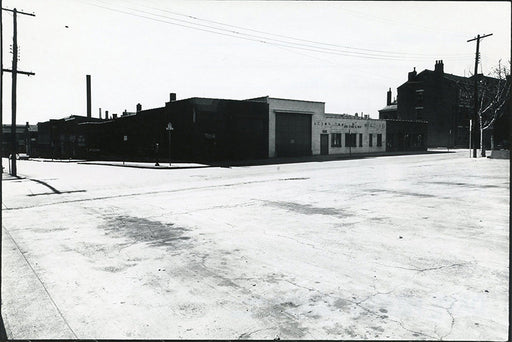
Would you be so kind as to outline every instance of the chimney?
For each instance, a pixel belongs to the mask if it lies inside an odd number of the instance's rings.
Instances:
[[[99,119],[103,118],[102,117],[102,110],[103,109],[99,108]]]
[[[86,88],[87,106],[87,117],[90,118],[91,118],[91,77],[90,75],[86,75]]]
[[[435,64],[435,69],[433,70],[437,73],[442,74],[444,73],[444,65],[442,60],[437,60]]]
[[[176,101],[176,93],[170,93],[170,101],[168,102],[172,102]]]
[[[391,100],[392,94],[391,89],[390,87],[387,93],[387,105],[390,105],[391,104]]]
[[[108,119],[108,110],[106,110],[105,113],[105,119]]]
[[[136,112],[140,112],[142,110],[142,106],[139,102],[136,106]]]
[[[415,66],[413,71],[408,73],[408,81],[412,81],[415,77],[417,74],[416,69],[415,71]]]

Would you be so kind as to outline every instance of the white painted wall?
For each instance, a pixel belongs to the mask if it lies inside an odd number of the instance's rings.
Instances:
[[[314,122],[321,119],[324,115],[325,109],[325,103],[319,102],[296,100],[273,98],[268,98],[269,108],[269,157],[275,157],[276,153],[276,112],[285,112],[307,114],[312,116],[312,154],[320,154],[320,143],[319,138],[315,140],[315,131],[313,123]]]
[[[329,154],[350,154],[380,152],[384,152],[386,147],[386,140],[385,136],[386,124],[385,120],[368,119],[358,118],[348,118],[341,115],[331,114],[325,114],[325,102],[320,102],[264,97],[250,100],[255,101],[267,102],[269,105],[269,145],[268,158],[276,157],[276,112],[283,113],[289,112],[294,113],[308,114],[312,116],[312,155],[320,155],[320,139],[321,134],[329,134]],[[350,148],[345,146],[345,135],[349,133],[363,134],[363,147],[359,147],[359,137],[357,137],[357,147]],[[342,133],[342,147],[331,147],[331,133]],[[377,144],[377,134],[382,134],[382,144],[379,148]],[[369,134],[373,134],[373,146],[369,148]]]
[[[347,118],[333,114],[328,114],[313,123],[314,130],[319,132],[312,137],[320,144],[320,133],[329,134],[329,154],[350,154],[380,152],[385,152],[386,140],[385,136],[386,124],[385,120]],[[356,140],[357,147],[348,148],[345,144],[345,134],[350,133],[363,134],[363,147],[359,147],[359,135]],[[331,133],[342,133],[341,147],[331,147]],[[377,144],[377,134],[382,134],[382,144],[379,148]],[[373,134],[373,146],[369,148],[369,134]]]

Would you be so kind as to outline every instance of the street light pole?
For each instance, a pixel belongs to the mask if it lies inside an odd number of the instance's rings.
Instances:
[[[171,122],[169,122],[167,127],[166,129],[168,132],[169,144],[168,144],[169,162],[169,166],[171,166],[171,133],[174,128],[172,126]]]
[[[155,166],[159,166],[159,160],[158,156],[159,152],[159,143],[157,143],[159,142],[155,143]]]

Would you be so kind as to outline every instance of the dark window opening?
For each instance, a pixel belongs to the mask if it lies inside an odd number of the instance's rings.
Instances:
[[[418,89],[420,90],[416,90],[416,107],[423,107],[423,89]]]
[[[356,147],[356,134],[354,133],[346,133],[345,136],[345,146],[348,147]]]
[[[341,141],[341,133],[332,133],[331,136],[331,147],[340,147],[342,146]]]
[[[382,145],[382,134],[377,134],[377,147],[381,147]]]

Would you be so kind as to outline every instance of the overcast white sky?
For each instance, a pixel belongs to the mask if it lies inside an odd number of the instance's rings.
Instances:
[[[481,42],[482,69],[485,74],[500,60],[510,61],[510,27],[511,5],[507,2],[404,2],[220,1],[124,0],[3,0],[3,6],[35,13],[36,17],[18,15],[18,43],[20,47],[19,70],[36,72],[36,76],[18,76],[18,123],[45,121],[54,118],[86,114],[85,75],[92,75],[92,115],[98,117],[98,107],[113,113],[133,111],[139,101],[144,109],[164,106],[171,91],[177,93],[177,98],[202,97],[242,99],[268,95],[276,97],[321,101],[326,103],[326,111],[334,113],[365,113],[377,119],[379,109],[385,106],[386,92],[391,86],[395,97],[397,87],[407,80],[407,73],[415,67],[417,71],[433,69],[436,59],[444,59],[445,72],[462,75],[473,71],[475,42],[466,42],[478,34],[494,33]],[[11,68],[12,13],[3,11],[4,68]],[[4,72],[4,100],[3,123],[11,123],[11,75]]]

